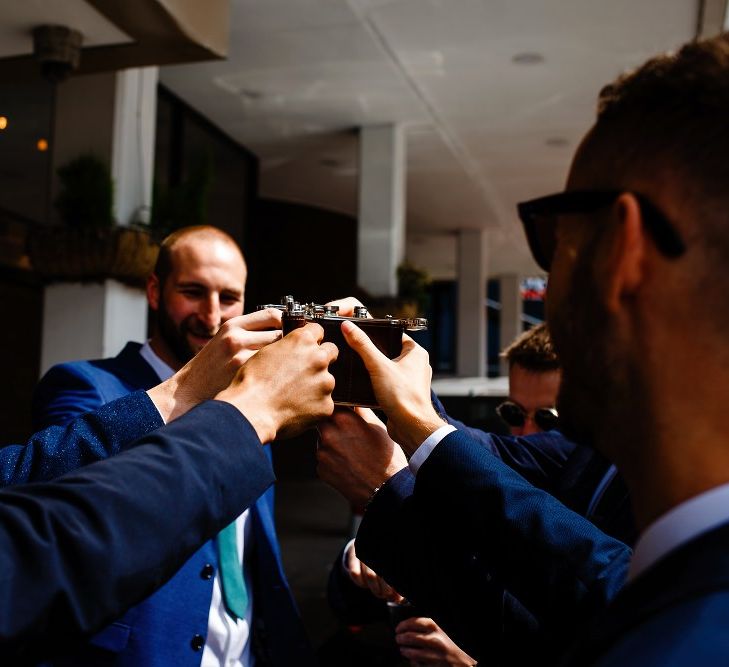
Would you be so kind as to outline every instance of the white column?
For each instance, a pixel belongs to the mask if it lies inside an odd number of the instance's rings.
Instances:
[[[523,307],[521,291],[521,278],[518,274],[500,276],[500,298],[501,302],[500,321],[500,349],[507,347],[522,331],[522,311]],[[500,375],[508,375],[508,363],[503,358],[500,362]]]
[[[151,208],[154,160],[158,67],[128,69],[117,73],[111,169],[114,186],[115,216],[120,225],[127,225],[132,222],[149,222]]]
[[[459,376],[470,377],[479,377],[486,375],[486,354],[487,338],[486,315],[486,293],[487,271],[486,236],[482,230],[460,230],[458,238],[458,297],[457,338],[457,372]]]
[[[697,38],[711,38],[729,29],[729,3],[725,0],[702,0],[702,2],[697,3],[699,12],[697,28]]]
[[[359,158],[360,173],[359,180],[358,257],[357,277],[359,286],[374,296],[395,296],[397,292],[397,268],[403,261],[405,248],[405,142],[403,130],[394,124],[361,128],[360,133]]]
[[[54,124],[54,168],[60,166],[80,155],[91,152],[109,162],[114,186],[115,217],[120,225],[127,225],[134,221],[148,221],[151,204],[156,116],[157,68],[144,68],[71,79],[59,86]],[[50,285],[45,289],[41,363],[41,373],[61,361],[117,355],[127,340],[144,341],[147,328],[147,306],[144,290],[127,287],[113,279],[98,284],[66,283]]]
[[[140,312],[140,290],[126,286],[114,280],[107,280],[103,283],[60,283],[49,285],[45,291],[43,316],[44,320],[41,356],[41,374],[45,373],[53,364],[64,361],[115,356],[129,340],[144,341],[146,336],[146,319]],[[146,315],[146,300],[141,299],[141,303]]]

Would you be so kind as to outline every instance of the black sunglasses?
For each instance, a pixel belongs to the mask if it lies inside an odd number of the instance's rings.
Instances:
[[[499,416],[507,425],[517,428],[524,426],[527,416],[526,411],[519,405],[511,401],[505,401],[496,407],[496,411]],[[542,407],[535,410],[533,418],[536,425],[543,431],[551,430],[557,428],[559,419],[557,410],[553,408]]]
[[[517,204],[518,213],[524,227],[531,252],[537,264],[549,273],[556,244],[556,228],[558,216],[568,214],[591,213],[610,206],[624,191],[571,191],[559,193]],[[639,203],[644,223],[660,252],[670,258],[680,257],[686,250],[685,244],[675,228],[663,214],[645,197],[636,193],[632,193]]]

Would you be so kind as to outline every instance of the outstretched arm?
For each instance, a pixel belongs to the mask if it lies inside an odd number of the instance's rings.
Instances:
[[[114,458],[89,465],[54,482],[15,487],[0,492],[0,648],[9,662],[34,655],[40,649],[59,651],[100,628],[143,599],[172,575],[197,548],[254,501],[275,479],[270,464],[252,426],[234,407],[221,402],[208,402],[163,429],[151,433],[134,448]]]
[[[387,466],[391,447],[374,437],[357,449],[353,444],[340,448],[334,438],[319,451],[320,476],[358,503],[367,498],[377,486],[386,482],[370,503],[358,535],[357,552],[363,560],[394,587],[434,617],[454,639],[469,652],[475,638],[462,636],[482,590],[495,578],[538,616],[544,627],[555,631],[571,625],[565,619],[577,620],[606,604],[623,584],[630,552],[626,545],[613,540],[545,492],[534,487],[466,433],[455,430],[440,442],[421,466],[412,495],[402,492],[404,471],[394,476]],[[406,338],[400,358],[391,361],[379,353],[362,332],[350,324],[342,327],[349,343],[361,354],[371,376],[378,399],[388,417],[387,432],[410,454],[445,423],[432,406],[430,394],[430,370],[425,351]]]

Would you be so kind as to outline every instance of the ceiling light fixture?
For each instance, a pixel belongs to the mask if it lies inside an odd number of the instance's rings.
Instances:
[[[53,25],[36,26],[32,32],[35,58],[40,62],[42,76],[53,84],[64,80],[79,67],[83,37],[80,32],[65,26]]]
[[[517,54],[512,57],[512,62],[516,64],[525,65],[531,65],[543,63],[545,59],[543,55],[539,53],[535,52],[522,52]]]

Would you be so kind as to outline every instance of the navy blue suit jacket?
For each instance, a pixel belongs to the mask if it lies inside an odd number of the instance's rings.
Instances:
[[[545,633],[560,648],[570,643],[568,638],[581,623],[603,609],[617,593],[624,582],[631,553],[629,547],[603,533],[590,522],[567,508],[549,493],[537,488],[494,455],[484,433],[477,439],[468,431],[458,430],[445,437],[422,466],[415,481],[408,470],[401,471],[380,490],[366,512],[356,540],[357,555],[402,593],[438,621],[457,643],[477,658],[482,657],[481,638],[490,619],[484,617],[482,601],[492,595],[495,583],[510,591],[534,614]]]
[[[171,664],[198,667],[202,656],[200,645],[190,641],[197,636],[206,637],[213,584],[209,571],[211,564],[217,571],[218,557],[215,541],[211,540],[189,559],[168,584],[95,637],[86,649],[73,657],[72,665],[114,665],[118,667],[165,666]],[[253,581],[254,614],[252,632],[253,649],[260,663],[283,667],[293,664],[308,665],[314,658],[284,573],[274,524],[273,491],[272,486],[251,507],[253,557],[250,570]],[[34,422],[37,428],[50,423],[62,423],[136,389],[146,389],[158,383],[160,379],[139,353],[140,344],[129,343],[116,358],[66,363],[54,367],[41,379],[34,396]]]
[[[726,630],[729,610],[729,522],[702,535],[670,553],[634,581],[625,586],[604,614],[595,619],[582,641],[565,662],[572,667],[587,665],[633,667],[723,667],[729,664],[729,635]]]
[[[64,652],[161,586],[197,548],[252,503],[274,480],[273,470],[253,428],[237,409],[223,402],[207,402],[162,429],[143,434],[161,423],[158,412],[144,392],[136,392],[64,427],[53,427],[33,436],[25,446],[10,445],[0,449],[0,464],[5,479],[21,478],[35,472],[42,479],[46,468],[56,474],[63,472],[63,461],[76,459],[88,463],[140,436],[134,446],[114,459],[93,463],[54,481],[16,486],[0,491],[0,652],[3,664],[15,664]]]

